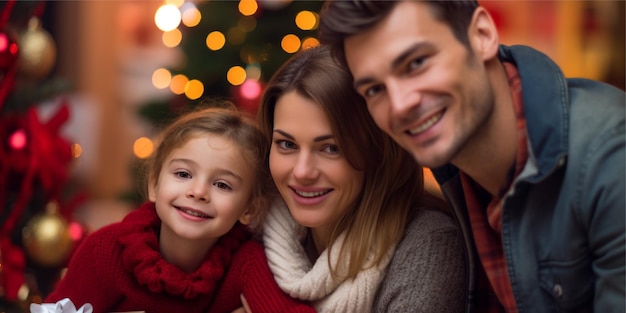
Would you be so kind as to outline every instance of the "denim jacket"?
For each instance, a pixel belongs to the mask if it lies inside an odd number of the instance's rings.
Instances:
[[[583,79],[566,79],[556,64],[543,54],[531,48],[523,46],[500,46],[499,59],[517,65],[522,81],[522,95],[528,135],[529,157],[525,167],[503,199],[502,226],[502,241],[506,264],[519,312],[539,313],[544,312],[625,312],[626,294],[625,290],[626,216],[625,94],[621,90],[599,82]],[[475,312],[476,286],[476,271],[480,263],[472,236],[458,170],[449,164],[433,170],[445,196],[451,205],[464,235],[468,265],[467,280],[467,312]]]

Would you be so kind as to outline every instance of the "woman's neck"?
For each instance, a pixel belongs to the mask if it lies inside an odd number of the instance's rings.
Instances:
[[[328,234],[317,229],[307,228],[307,233],[302,244],[309,259],[313,263],[319,256],[327,247],[328,238]]]

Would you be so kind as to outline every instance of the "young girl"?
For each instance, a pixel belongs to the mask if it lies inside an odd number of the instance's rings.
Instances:
[[[208,310],[231,262],[242,263],[234,253],[251,237],[245,225],[258,226],[262,216],[255,213],[261,208],[267,206],[267,195],[272,193],[272,184],[266,169],[261,163],[268,149],[268,144],[253,122],[226,103],[220,108],[214,107],[189,113],[178,118],[162,132],[161,140],[148,165],[148,202],[126,216],[123,221],[104,227],[90,235],[73,255],[66,274],[45,302],[55,302],[67,297],[78,307],[90,302],[95,313],[116,311],[177,312],[204,312]],[[263,310],[264,301],[257,301],[256,294],[244,293],[252,309]],[[275,287],[277,305],[295,303]],[[274,283],[267,267],[265,279]]]

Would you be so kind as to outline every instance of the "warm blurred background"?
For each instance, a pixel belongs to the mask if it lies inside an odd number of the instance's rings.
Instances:
[[[0,178],[0,312],[28,312],[27,304],[45,296],[58,277],[77,243],[87,234],[109,223],[119,220],[141,200],[136,183],[140,161],[150,155],[153,139],[161,124],[185,108],[195,105],[204,97],[226,97],[232,99],[244,110],[254,113],[265,82],[283,61],[299,50],[315,44],[320,1],[263,0],[217,1],[92,1],[0,1]],[[494,1],[480,2],[492,12],[504,44],[528,44],[551,56],[569,77],[584,77],[604,81],[621,89],[625,88],[625,1],[574,1]]]

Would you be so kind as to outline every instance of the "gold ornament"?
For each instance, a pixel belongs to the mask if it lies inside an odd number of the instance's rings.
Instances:
[[[70,235],[68,224],[63,217],[57,213],[57,204],[51,201],[46,208],[46,212],[35,215],[23,229],[22,237],[25,249],[28,254],[33,260],[42,265],[52,267],[61,265],[68,258],[73,246],[73,242]]]
[[[29,22],[27,30],[20,35],[18,41],[19,50],[18,65],[19,74],[25,77],[38,80],[46,77],[53,68],[56,61],[56,46],[54,40],[46,30],[41,27],[39,19],[34,16]]]

